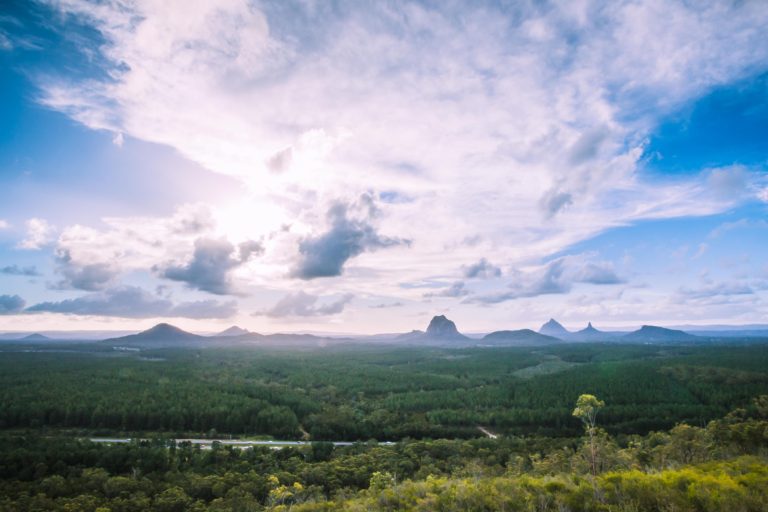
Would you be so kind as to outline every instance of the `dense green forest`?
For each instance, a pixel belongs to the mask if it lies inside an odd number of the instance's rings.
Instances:
[[[768,395],[751,404],[701,428],[681,424],[668,431],[618,439],[595,427],[593,447],[587,437],[570,439],[537,437],[461,440],[410,440],[386,447],[363,443],[337,448],[326,442],[276,450],[262,447],[241,449],[214,444],[209,451],[190,444],[159,440],[110,445],[33,434],[0,436],[0,511],[73,511],[96,512],[168,511],[345,510],[530,511],[561,510],[647,511],[666,510],[691,511],[766,511],[768,494]]]
[[[82,346],[79,352],[11,352],[0,353],[0,429],[50,428],[87,429],[92,432],[151,432],[207,434],[263,435],[296,440],[307,433],[312,440],[398,440],[406,438],[471,438],[479,436],[478,425],[504,435],[579,436],[581,425],[569,414],[580,393],[594,393],[612,405],[602,413],[602,424],[611,434],[639,434],[672,427],[679,422],[702,426],[768,390],[768,352],[764,345],[717,347],[672,347],[599,344],[577,344],[544,348],[482,348],[454,349],[350,346],[298,351],[258,349],[157,350],[131,354],[116,353],[107,347]]]
[[[352,345],[311,349],[167,349],[125,353],[95,343],[52,350],[8,345],[0,348],[0,511],[178,511],[459,510],[741,511],[768,510],[768,351],[764,345],[724,346],[680,346],[577,344],[539,348],[415,348]],[[210,448],[174,440],[185,436],[307,438],[312,442],[302,446],[237,448],[214,441]],[[89,436],[118,435],[135,439],[127,444],[93,443]],[[598,424],[580,407],[592,403]],[[351,446],[335,446],[327,441],[359,441]],[[582,403],[583,394],[595,394],[599,399]],[[397,441],[391,446],[373,441]]]

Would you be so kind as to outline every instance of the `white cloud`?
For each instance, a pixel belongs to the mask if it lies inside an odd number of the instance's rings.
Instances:
[[[189,204],[178,207],[174,213],[166,217],[109,217],[101,219],[99,228],[77,224],[68,226],[62,230],[55,242],[56,271],[62,278],[55,287],[80,289],[90,291],[102,290],[111,285],[122,274],[135,270],[147,271],[156,265],[169,261],[182,261],[186,259],[194,241],[201,236],[215,234],[216,223],[209,208],[199,204]]]
[[[11,226],[9,222],[5,220],[1,219],[0,220],[0,230],[9,229]]]
[[[26,236],[17,245],[19,248],[31,250],[38,250],[52,242],[55,234],[56,228],[48,223],[45,219],[37,218],[31,218],[25,222],[26,232]]]
[[[247,263],[252,256],[263,252],[263,247],[258,242],[248,241],[241,243],[238,249],[226,239],[214,239],[200,238],[195,241],[193,254],[188,262],[181,264],[169,264],[157,269],[164,278],[184,282],[191,288],[197,289],[219,295],[237,294],[231,281],[230,272]]]
[[[536,266],[542,258],[609,228],[645,219],[712,214],[739,202],[750,175],[721,170],[709,171],[687,181],[649,182],[638,166],[645,139],[659,117],[683,103],[768,64],[768,11],[757,2],[688,4],[649,0],[638,2],[576,2],[553,9],[538,3],[511,8],[441,3],[433,9],[415,3],[350,5],[339,14],[297,5],[291,14],[274,15],[270,4],[255,6],[243,0],[195,3],[160,0],[138,0],[127,5],[65,0],[54,6],[101,31],[106,43],[97,48],[112,65],[108,81],[76,80],[64,76],[41,83],[44,103],[90,127],[170,146],[213,171],[238,176],[250,187],[257,228],[236,215],[218,225],[222,236],[237,230],[239,240],[269,236],[259,276],[287,289],[284,278],[295,267],[300,242],[322,232],[328,207],[338,201],[349,203],[366,191],[389,191],[395,182],[410,200],[385,204],[376,228],[414,244],[356,255],[335,284],[355,280],[356,289],[402,297],[398,282],[448,275],[483,253],[502,266]],[[191,238],[150,222],[135,231],[139,219],[112,219],[97,233],[84,227],[68,227],[59,243],[73,245],[81,235],[89,240],[88,261],[120,254],[136,265],[165,258],[180,261]],[[601,268],[586,269],[599,281]]]

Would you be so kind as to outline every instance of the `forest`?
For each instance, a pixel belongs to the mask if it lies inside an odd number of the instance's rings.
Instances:
[[[0,429],[39,428],[86,429],[92,432],[140,432],[199,435],[211,433],[296,439],[307,435],[312,440],[353,441],[477,437],[479,425],[504,435],[576,436],[581,426],[569,415],[575,400],[582,393],[594,393],[612,405],[602,413],[602,425],[611,434],[639,434],[669,428],[680,422],[702,426],[768,390],[768,353],[762,345],[707,347],[665,347],[646,345],[576,344],[543,348],[488,348],[446,349],[354,346],[307,350],[231,349],[144,351],[136,355],[86,348],[69,352],[13,352],[8,349],[0,355]]]
[[[5,345],[0,354],[0,510],[172,511],[193,510],[631,510],[765,510],[768,494],[768,353],[764,345],[722,346],[685,346],[574,344],[532,348],[414,348],[356,345],[297,350],[259,349],[166,349],[124,354],[99,345],[74,345],[63,351]],[[308,440],[305,446],[236,448],[214,441],[210,449],[174,440],[187,437]],[[584,394],[598,396],[601,405],[592,425],[573,412]],[[93,443],[89,437],[126,436],[134,440],[125,444]],[[335,446],[328,441],[356,441],[352,446]]]

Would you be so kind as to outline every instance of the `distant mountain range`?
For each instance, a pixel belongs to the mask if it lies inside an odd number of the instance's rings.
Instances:
[[[602,331],[595,328],[590,321],[584,329],[578,331],[572,332],[567,329],[554,319],[551,319],[540,327],[539,333],[557,337],[565,341],[582,342],[615,340],[627,334],[626,332],[616,332]]]
[[[630,332],[602,331],[594,327],[591,322],[582,330],[571,332],[554,319],[550,319],[536,332],[530,329],[510,330],[503,330],[492,332],[478,339],[463,335],[458,329],[455,323],[442,315],[433,317],[425,331],[417,330],[391,338],[392,341],[410,344],[461,346],[543,346],[573,342],[613,342],[636,343],[679,343],[705,341],[708,339],[678,330],[646,325],[635,331]]]
[[[422,345],[474,346],[539,346],[562,343],[559,338],[539,334],[529,329],[496,331],[488,334],[479,339],[469,337],[460,333],[455,323],[443,315],[439,315],[432,318],[425,332],[417,330],[394,337],[394,341]]]
[[[467,336],[461,333],[456,324],[444,315],[439,315],[432,318],[425,331],[416,330],[403,334],[381,334],[369,336],[354,336],[344,337],[291,333],[260,334],[234,325],[214,335],[203,335],[191,333],[164,322],[142,332],[103,339],[103,343],[109,343],[117,347],[159,348],[164,347],[260,346],[279,347],[320,347],[332,344],[359,342],[458,347],[471,346],[543,346],[565,343],[588,342],[648,343],[668,344],[709,342],[714,339],[731,338],[768,338],[768,329],[763,330],[764,325],[750,325],[741,330],[731,326],[692,326],[690,331],[646,325],[632,332],[606,331],[596,329],[590,321],[584,329],[571,332],[553,318],[541,326],[538,332],[528,329],[494,331],[488,334]],[[48,343],[61,342],[68,338],[53,338],[40,333],[7,333],[0,336],[0,340],[8,342]]]
[[[134,334],[103,340],[103,343],[109,343],[115,346],[141,347],[146,348],[175,347],[203,347],[226,346],[239,346],[302,347],[324,346],[330,343],[342,343],[351,340],[347,338],[330,338],[306,334],[279,333],[264,335],[234,326],[214,335],[206,336],[191,333],[166,323],[161,323],[147,330]]]
[[[631,332],[611,331],[603,331],[596,329],[590,321],[585,329],[574,332],[569,331],[554,319],[551,319],[540,327],[539,333],[545,334],[558,333],[557,337],[565,341],[574,342],[586,342],[607,341],[631,343],[672,343],[706,341],[707,337],[699,336],[683,331],[656,326],[644,325],[639,329]]]

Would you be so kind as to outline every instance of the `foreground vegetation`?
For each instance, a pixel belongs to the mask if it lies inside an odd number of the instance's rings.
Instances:
[[[654,511],[658,510],[699,511],[766,511],[768,500],[768,397],[763,396],[751,407],[737,411],[702,428],[681,424],[669,431],[627,437],[623,445],[597,428],[593,453],[588,438],[571,440],[536,438],[406,441],[387,447],[364,444],[341,448],[321,442],[304,447],[273,450],[266,448],[240,449],[215,445],[211,450],[159,440],[108,446],[82,441],[31,436],[0,439],[0,510],[15,511],[212,511],[291,510],[296,511],[365,510],[514,511],[575,510]],[[596,475],[592,474],[592,460],[596,460]]]

